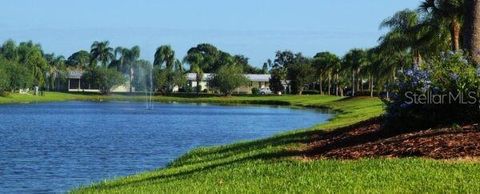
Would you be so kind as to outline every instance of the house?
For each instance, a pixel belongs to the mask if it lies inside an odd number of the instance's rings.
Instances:
[[[238,94],[251,94],[253,88],[257,88],[259,89],[264,88],[268,88],[269,86],[269,82],[271,75],[269,74],[245,74],[245,76],[249,81],[249,83],[245,86],[243,86],[239,88],[237,88],[235,92]],[[213,74],[209,73],[205,73],[202,80],[198,84],[197,81],[197,77],[196,73],[188,73],[187,75],[188,85],[193,88],[197,87],[199,84],[202,90],[206,89],[209,90],[208,84],[208,80],[212,78]]]
[[[69,71],[67,79],[68,79],[67,84],[68,92],[100,92],[100,90],[96,87],[92,85],[82,78],[83,72],[84,71],[79,70],[75,70],[73,71]],[[118,93],[122,93],[129,92],[129,88],[130,86],[128,82],[124,84],[112,89],[112,92]]]
[[[67,84],[68,92],[100,92],[98,88],[92,85],[82,78],[83,71],[79,70],[75,70],[68,73],[68,79]],[[270,75],[268,74],[245,74],[245,76],[250,82],[245,86],[240,87],[236,89],[235,93],[240,94],[251,94],[253,88],[257,88],[259,89],[264,88],[268,88],[270,84],[269,85]],[[213,74],[209,73],[205,73],[202,80],[197,84],[195,73],[187,73],[186,75],[188,83],[187,83],[190,87],[194,88],[200,85],[202,90],[210,90],[208,84],[208,80],[212,78]],[[111,90],[116,93],[122,93],[129,92],[129,84],[128,82]],[[179,87],[177,86],[173,89],[174,93],[179,91]]]

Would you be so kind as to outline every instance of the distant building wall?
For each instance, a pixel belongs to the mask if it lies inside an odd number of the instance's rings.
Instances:
[[[246,85],[238,88],[233,91],[238,94],[251,94],[253,88],[257,88],[259,89],[264,88],[268,88],[270,84],[269,85],[270,75],[268,74],[245,74],[245,76],[249,81],[250,82]],[[204,74],[203,78],[199,85],[200,85],[202,90],[206,89],[210,89],[208,86],[208,81],[213,75],[214,74],[207,73],[205,74]],[[188,73],[187,76],[188,83],[192,88],[196,88],[197,87],[196,74],[194,73]]]

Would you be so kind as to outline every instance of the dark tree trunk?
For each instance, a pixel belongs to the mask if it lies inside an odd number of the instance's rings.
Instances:
[[[455,19],[451,22],[450,27],[452,42],[452,50],[455,51],[459,51],[460,49],[460,40],[461,26],[458,20],[459,19]]]
[[[373,88],[373,77],[374,76],[370,75],[369,84],[370,96],[373,97],[373,91],[374,93]]]
[[[339,96],[339,88],[338,84],[339,80],[339,75],[337,74],[335,74],[335,86],[336,90],[335,88],[336,92],[336,96]]]
[[[355,78],[355,71],[352,71],[352,96],[355,96],[355,81],[356,83]]]
[[[423,61],[422,56],[419,51],[414,51],[414,55],[413,58],[415,65],[420,66],[422,65]]]
[[[331,95],[331,73],[329,73],[328,78],[328,95]]]
[[[323,95],[324,94],[323,91],[323,80],[321,75],[319,81],[319,86],[320,94]]]
[[[475,63],[480,64],[480,0],[466,0],[465,24],[465,45],[466,49],[472,57]]]
[[[357,87],[357,91],[362,92],[363,92],[363,87],[362,80],[360,76],[360,68],[357,69],[355,74],[356,74]]]
[[[357,91],[362,92],[363,92],[363,88],[364,89],[362,80],[358,74],[357,75],[357,83],[358,81],[357,86]]]

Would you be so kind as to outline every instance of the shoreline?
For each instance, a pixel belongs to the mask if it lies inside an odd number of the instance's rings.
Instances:
[[[202,147],[194,149],[181,156],[165,167],[156,170],[143,172],[123,177],[119,177],[74,188],[70,192],[79,193],[114,192],[127,192],[138,191],[136,186],[133,186],[129,183],[141,181],[138,183],[148,182],[151,177],[172,177],[175,181],[177,176],[182,180],[182,174],[193,170],[208,169],[212,170],[238,160],[246,162],[235,162],[234,165],[247,165],[261,158],[272,157],[282,163],[292,157],[297,157],[292,150],[300,149],[304,146],[303,142],[308,140],[311,135],[324,131],[329,131],[354,124],[383,114],[383,103],[379,99],[366,97],[343,98],[328,96],[313,95],[311,96],[277,96],[241,97],[228,97],[185,98],[158,96],[154,97],[154,102],[170,102],[174,101],[184,103],[208,103],[230,105],[264,105],[283,106],[293,108],[326,108],[337,113],[326,122],[306,129],[293,129],[267,138],[211,147]],[[74,100],[81,101],[134,101],[141,102],[144,97],[116,96],[109,96],[105,97],[58,93],[47,93],[45,98],[37,102],[21,99],[16,103],[57,102]],[[154,188],[163,187],[162,184],[155,184],[142,190],[148,191]],[[272,165],[266,164],[272,168],[275,168],[275,161]],[[182,192],[175,190],[164,190],[171,192]],[[216,187],[210,184],[210,188]],[[203,188],[204,191],[209,188]]]
[[[331,155],[337,155],[338,151],[344,149],[351,151],[345,158],[356,156],[357,148],[363,149],[364,145],[370,145],[369,141],[356,147],[347,145],[322,153],[322,147],[314,148],[321,154],[310,154],[305,151],[309,148],[321,146],[324,138],[330,141],[338,137],[354,138],[365,133],[361,130],[343,130],[343,134],[340,129],[355,126],[383,114],[385,105],[377,98],[364,97],[344,98],[329,96],[250,96],[187,98],[160,96],[153,97],[155,102],[203,103],[226,105],[281,105],[291,108],[327,108],[337,113],[325,123],[304,129],[295,129],[277,134],[272,137],[217,146],[196,148],[179,157],[165,167],[126,176],[117,177],[73,188],[68,192],[77,193],[187,193],[193,190],[204,193],[219,192],[240,192],[255,193],[280,190],[312,193],[322,191],[349,193],[357,191],[374,192],[389,190],[403,193],[459,191],[453,188],[469,186],[462,191],[469,192],[480,191],[480,187],[468,181],[480,178],[480,165],[472,160],[455,160],[451,162],[423,157],[368,157],[353,160],[327,157]],[[85,100],[102,101],[143,101],[143,97],[118,96],[118,95],[104,97],[57,93],[51,93],[45,98],[51,101]],[[424,179],[434,179],[438,181],[425,182]],[[457,176],[445,176],[452,173]]]

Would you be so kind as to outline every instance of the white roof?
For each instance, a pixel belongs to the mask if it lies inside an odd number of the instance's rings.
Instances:
[[[196,73],[187,73],[187,80],[192,81],[196,81]],[[210,79],[213,75],[214,74],[208,73],[204,73],[202,80],[206,80]]]
[[[84,72],[80,70],[76,70],[74,71],[69,71],[68,74],[68,78],[73,79],[80,79],[83,73]]]
[[[268,82],[270,79],[271,75],[269,74],[245,74],[246,77],[251,81],[264,82]]]
[[[244,74],[250,81],[261,82],[268,82],[271,76],[270,74]],[[196,81],[196,73],[188,73],[187,76],[187,80],[192,81]],[[212,78],[213,74],[211,73],[204,73],[203,79],[201,80],[207,80],[211,78]]]

